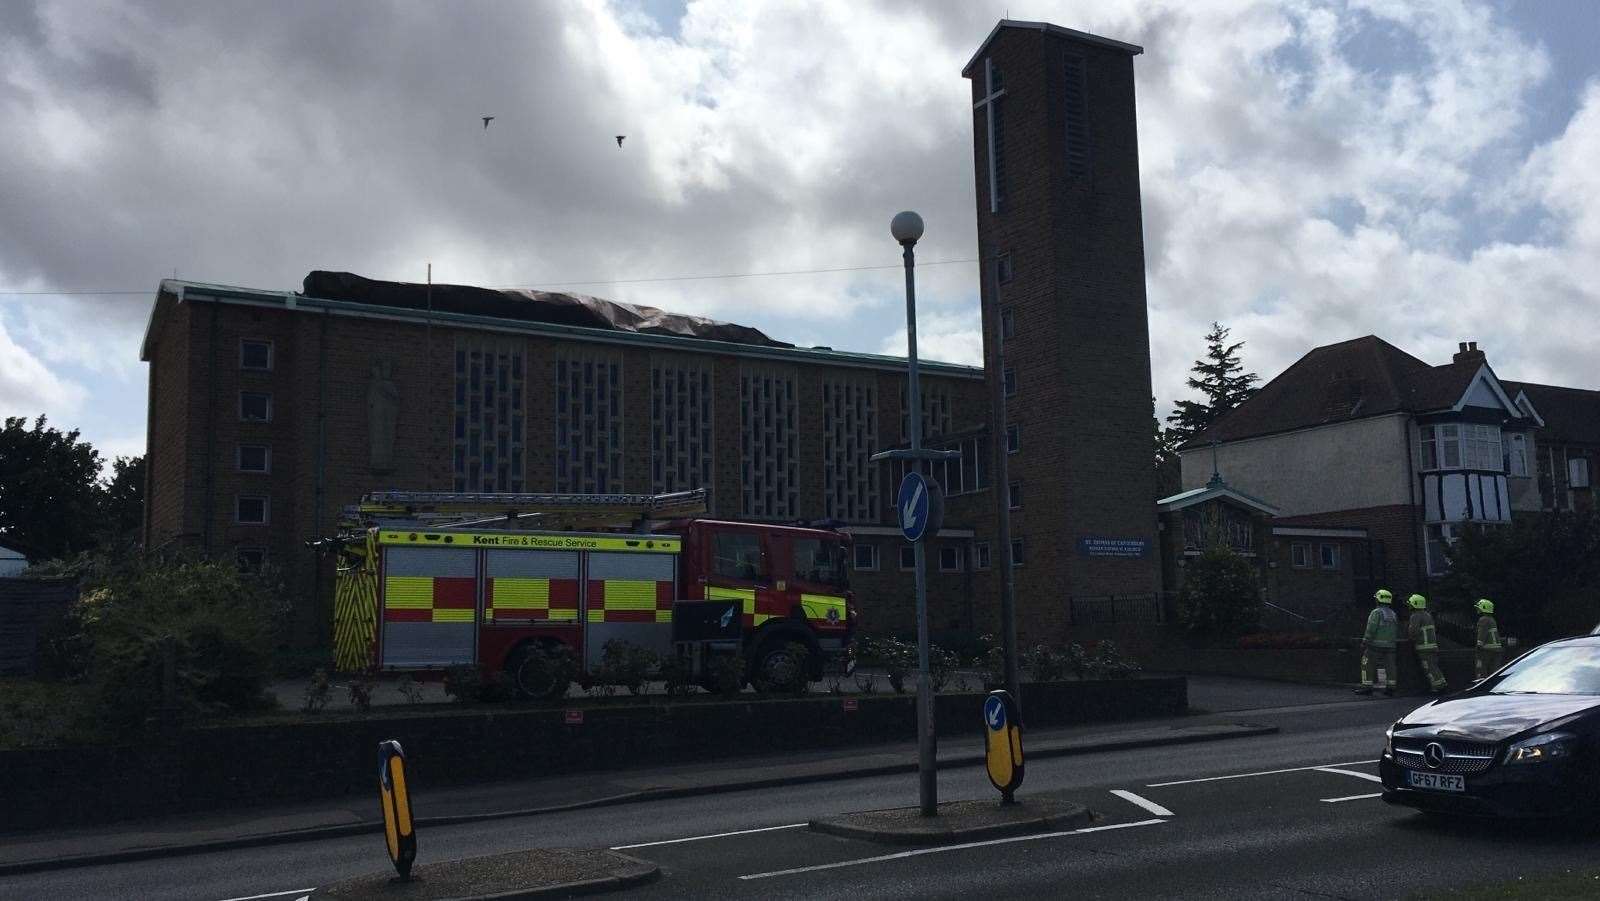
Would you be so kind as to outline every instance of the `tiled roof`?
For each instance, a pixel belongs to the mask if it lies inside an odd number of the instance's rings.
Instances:
[[[1525,391],[1535,410],[1546,425],[1540,436],[1576,443],[1600,444],[1600,391],[1507,381],[1501,384],[1513,398]]]
[[[1227,442],[1314,426],[1399,412],[1420,413],[1449,408],[1459,401],[1484,363],[1482,354],[1434,367],[1377,337],[1369,336],[1315,348],[1263,387],[1248,402],[1222,416],[1208,431],[1184,446],[1202,447],[1212,441]]]

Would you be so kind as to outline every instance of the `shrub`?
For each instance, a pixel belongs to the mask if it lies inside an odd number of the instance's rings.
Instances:
[[[689,661],[680,655],[673,653],[661,659],[658,675],[662,682],[666,696],[670,699],[675,699],[691,693],[695,690],[692,668]]]
[[[1186,565],[1178,600],[1180,620],[1191,633],[1206,638],[1235,638],[1259,625],[1261,606],[1256,570],[1249,562],[1225,546],[1216,545],[1207,548]]]
[[[1070,658],[1047,645],[1040,644],[1022,654],[1022,664],[1034,682],[1049,682],[1060,681],[1066,676],[1070,668]]]
[[[80,638],[89,650],[85,674],[93,688],[99,714],[110,727],[140,727],[163,703],[165,661],[170,647],[175,706],[191,717],[256,711],[273,705],[264,693],[278,626],[287,610],[271,574],[245,576],[230,562],[186,559],[126,558],[107,561],[86,578],[85,588],[69,617]]]
[[[1083,654],[1083,677],[1093,679],[1128,678],[1141,670],[1140,665],[1123,656],[1112,640],[1099,641],[1091,650]],[[1079,649],[1075,643],[1072,648]]]
[[[875,693],[877,687],[875,674],[863,671],[856,671],[853,676],[855,684],[861,693],[870,695]]]
[[[593,672],[592,680],[607,697],[611,694],[604,689],[610,686],[612,693],[617,688],[625,688],[631,695],[638,696],[644,694],[649,675],[659,665],[659,658],[653,651],[620,639],[610,639],[603,645],[601,659]]]
[[[317,713],[324,709],[330,700],[332,687],[328,671],[324,669],[317,669],[312,674],[304,690],[303,695],[302,711],[308,713]]]
[[[573,681],[580,676],[581,667],[574,651],[568,645],[553,641],[527,644],[517,649],[508,665],[507,679],[519,697],[555,700],[565,697]]]
[[[906,677],[917,670],[917,650],[914,644],[893,638],[863,640],[863,656],[865,660],[884,669],[891,689],[897,694],[904,694],[907,689]]]
[[[405,699],[408,704],[415,705],[423,702],[423,690],[421,685],[409,674],[402,677],[397,684],[396,689]]]
[[[370,710],[373,692],[376,687],[376,680],[369,674],[360,674],[352,677],[348,687],[348,696],[352,705],[357,711],[365,713]]]
[[[979,641],[984,650],[981,655],[973,660],[973,665],[985,691],[990,691],[1005,688],[1005,657],[1003,645],[991,634],[986,634],[980,637]]]
[[[745,659],[741,654],[721,654],[711,658],[706,665],[707,680],[716,692],[726,697],[736,696],[741,692],[744,683]]]
[[[463,703],[473,703],[482,699],[484,691],[484,675],[481,667],[476,664],[457,664],[448,667],[445,671],[443,681],[443,690],[446,696]]]
[[[955,675],[961,664],[960,657],[953,651],[947,650],[936,645],[931,645],[929,659],[929,673],[931,689],[935,692],[943,691]]]

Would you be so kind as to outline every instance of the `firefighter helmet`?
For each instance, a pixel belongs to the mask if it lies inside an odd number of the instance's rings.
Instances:
[[[1425,609],[1427,604],[1426,598],[1420,594],[1414,593],[1409,596],[1407,603],[1410,607],[1419,610]]]
[[[1494,603],[1488,599],[1481,599],[1476,602],[1475,607],[1480,613],[1491,616],[1494,612]]]
[[[1387,589],[1378,589],[1374,595],[1374,599],[1380,604],[1392,604],[1393,596],[1391,592]]]

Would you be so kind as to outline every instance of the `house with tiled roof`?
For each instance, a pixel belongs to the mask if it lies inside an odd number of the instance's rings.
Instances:
[[[1317,567],[1329,558],[1315,546],[1321,531],[1365,530],[1372,543],[1365,562],[1369,581],[1381,581],[1398,593],[1424,586],[1449,568],[1444,549],[1469,527],[1505,525],[1514,517],[1593,502],[1592,468],[1600,452],[1600,392],[1502,381],[1474,342],[1464,342],[1448,364],[1432,365],[1373,335],[1315,348],[1263,387],[1251,400],[1221,417],[1210,429],[1180,449],[1183,488],[1200,489],[1220,471],[1230,485],[1277,508],[1273,535],[1300,538],[1307,546],[1282,555],[1293,566]]]

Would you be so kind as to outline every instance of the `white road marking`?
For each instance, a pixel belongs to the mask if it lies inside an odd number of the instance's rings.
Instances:
[[[316,890],[314,887],[282,891],[227,899],[223,899],[223,901],[260,901],[260,899],[267,899],[281,897],[289,895],[308,895]]]
[[[1317,767],[1317,771],[1322,772],[1352,776],[1374,782],[1381,783],[1382,779],[1378,776],[1362,772],[1345,769],[1340,769],[1333,766]]]
[[[1376,763],[1376,760],[1361,760],[1349,762],[1307,766],[1275,770],[1191,779],[1149,784],[1145,787],[1161,787],[1262,776],[1323,769],[1329,767],[1350,766]]]
[[[1378,798],[1382,797],[1382,793],[1373,793],[1344,797],[1320,799],[1325,803],[1336,803],[1348,801],[1370,799]]]
[[[878,856],[740,876],[740,880],[752,880],[805,873],[909,858],[918,856],[1019,842],[1032,841],[1106,831],[1154,825],[1168,822],[1163,819],[1150,819],[1141,821],[1055,832],[1034,834],[958,844],[925,848]]]
[[[1173,812],[1162,806],[1129,791],[1123,790],[1111,790],[1111,793],[1157,816],[1164,817],[1176,816]]]
[[[631,844],[611,847],[610,850],[622,850],[697,841],[764,832],[800,828],[809,825],[808,823],[798,823],[785,825],[744,830],[650,842]]]

